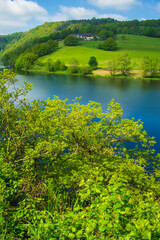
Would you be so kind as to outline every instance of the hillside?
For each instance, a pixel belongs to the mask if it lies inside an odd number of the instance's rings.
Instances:
[[[69,65],[72,59],[72,58],[76,58],[78,61],[80,65],[88,65],[88,63],[90,56],[95,56],[99,64],[99,67],[104,68],[106,68],[106,66],[109,60],[111,60],[115,59],[120,55],[125,53],[129,55],[131,59],[133,66],[134,69],[140,69],[141,67],[141,62],[144,57],[149,56],[147,57],[159,58],[160,50],[160,42],[158,38],[153,38],[142,36],[130,35],[117,35],[117,40],[118,46],[116,51],[105,51],[97,48],[100,43],[100,41],[81,41],[78,46],[73,46],[71,47],[60,44],[60,48],[56,51],[39,59],[40,63],[46,63],[50,57],[53,61],[60,60],[64,62],[68,65]],[[125,40],[123,40],[123,36],[125,37]]]
[[[75,20],[67,21],[66,22],[46,23],[33,29],[32,29],[25,33],[19,33],[0,37],[1,58],[5,66],[9,66],[18,70],[27,71],[36,71],[51,72],[55,71],[53,66],[55,61],[61,61],[63,70],[66,69],[66,66],[70,66],[71,60],[75,59],[80,67],[87,67],[90,57],[93,56],[97,59],[99,68],[108,68],[108,62],[112,61],[112,65],[122,55],[127,54],[131,60],[131,70],[142,70],[142,60],[146,57],[153,58],[153,67],[156,62],[156,68],[154,67],[150,70],[149,76],[159,76],[159,64],[156,59],[159,59],[160,45],[159,36],[160,38],[160,33],[159,26],[160,20],[132,21],[126,21],[122,22],[109,18],[107,19]],[[77,35],[83,35],[89,33],[93,40],[87,41],[76,40],[76,44],[64,44],[67,37],[76,38]],[[103,47],[105,40],[109,39],[110,37],[117,47],[109,51]],[[67,46],[69,45],[75,45],[73,46]]]
[[[36,27],[32,29],[27,32],[25,32],[17,39],[15,35],[16,34],[12,34],[5,36],[0,36],[0,45],[1,49],[0,56],[4,55],[6,53],[15,49],[20,46],[29,42],[32,42],[34,39],[41,38],[45,37],[54,32],[62,25],[62,22],[58,22],[54,23],[50,22],[48,22],[44,24]],[[12,38],[15,40],[11,41],[6,41],[6,43],[2,45],[3,39],[5,38]]]
[[[102,19],[80,20],[74,20],[62,22],[47,22],[28,31],[20,34],[18,33],[11,34],[6,36],[0,36],[0,45],[1,55],[5,53],[14,49],[22,45],[32,41],[37,38],[42,38],[48,36],[53,33],[58,32],[59,34],[58,39],[65,37],[66,31],[69,31],[66,33],[91,33],[96,34],[103,37],[107,37],[107,35],[123,34],[127,34],[142,35],[152,37],[160,37],[160,28],[159,30],[160,23],[160,19],[154,20],[150,20],[140,21],[136,20],[128,21],[123,21],[123,22],[108,18]],[[17,38],[17,34],[20,36]],[[11,38],[14,41],[10,41]]]

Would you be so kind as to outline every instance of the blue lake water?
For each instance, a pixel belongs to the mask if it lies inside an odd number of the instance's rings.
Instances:
[[[91,78],[76,76],[54,75],[17,75],[17,77],[20,81],[19,83],[21,86],[22,80],[24,80],[33,84],[33,89],[28,95],[29,100],[40,99],[47,99],[48,97],[53,98],[54,95],[58,96],[61,99],[69,98],[69,102],[76,97],[82,96],[81,103],[86,104],[91,100],[101,103],[104,112],[106,109],[108,104],[113,97],[122,106],[125,118],[130,118],[134,117],[136,120],[140,119],[144,124],[144,128],[150,136],[155,136],[157,142],[156,149],[159,153],[160,133],[160,81],[146,80],[111,79],[101,78]]]

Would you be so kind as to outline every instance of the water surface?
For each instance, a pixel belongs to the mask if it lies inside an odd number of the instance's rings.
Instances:
[[[55,75],[17,75],[17,77],[20,81],[20,84],[24,80],[33,84],[33,89],[28,95],[29,100],[38,99],[47,99],[48,97],[53,98],[54,95],[58,96],[62,99],[69,98],[70,100],[69,102],[76,97],[82,96],[81,103],[86,104],[91,100],[101,103],[104,112],[106,109],[108,104],[111,100],[113,98],[120,103],[123,109],[125,119],[134,117],[136,120],[140,119],[144,124],[144,128],[150,136],[155,136],[157,143],[156,148],[158,151],[160,139],[160,81],[146,80],[115,79],[97,78],[90,78],[77,76]]]

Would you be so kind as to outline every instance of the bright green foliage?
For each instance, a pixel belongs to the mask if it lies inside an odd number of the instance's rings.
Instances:
[[[123,111],[119,104],[112,100],[108,106],[107,111],[103,112],[99,103],[90,101],[87,105],[81,105],[77,97],[72,104],[67,103],[68,99],[62,100],[55,96],[53,100],[26,102],[25,96],[32,86],[25,84],[23,89],[14,88],[16,81],[14,74],[8,70],[4,70],[0,76],[0,131],[1,135],[0,142],[0,203],[0,239],[38,239],[42,240],[61,239],[115,239],[151,239],[156,240],[160,238],[160,210],[159,206],[160,188],[159,155],[155,154],[152,148],[155,142],[143,129],[142,123],[133,119],[129,120],[122,117]],[[149,175],[145,169],[152,170]],[[148,163],[153,162],[152,169]],[[130,149],[128,143],[133,145]]]
[[[15,64],[15,68],[18,70],[23,70],[27,71],[33,64],[37,58],[37,57],[38,56],[33,53],[28,52],[24,54],[22,54],[20,55]]]
[[[113,60],[108,62],[108,69],[110,70],[110,74],[113,75],[115,75],[117,73],[122,74],[120,75],[126,76],[130,74],[131,66],[131,61],[130,57],[126,54],[120,56],[116,59],[118,60]]]

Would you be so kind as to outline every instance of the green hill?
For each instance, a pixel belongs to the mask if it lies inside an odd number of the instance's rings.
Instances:
[[[25,43],[30,42],[37,38],[42,38],[47,36],[55,32],[59,32],[61,36],[58,36],[63,39],[64,31],[68,30],[68,33],[91,33],[96,34],[100,36],[107,37],[107,35],[126,34],[143,35],[153,37],[160,37],[160,32],[159,27],[160,23],[160,19],[154,20],[150,20],[140,21],[136,20],[130,21],[125,21],[121,22],[114,19],[108,18],[102,18],[104,19],[78,20],[73,20],[62,22],[47,22],[32,29],[27,32],[21,33],[17,39],[17,33],[12,34],[5,36],[0,36],[0,44],[1,56],[3,52],[8,52]],[[12,39],[14,41],[9,41]]]
[[[109,60],[115,59],[122,54],[126,53],[130,56],[133,66],[134,69],[140,69],[140,67],[143,57],[150,56],[148,57],[159,58],[160,50],[160,40],[157,38],[152,38],[144,36],[132,35],[117,35],[117,39],[118,47],[116,51],[106,51],[99,49],[97,49],[99,44],[100,44],[100,41],[81,41],[78,46],[73,46],[71,47],[65,46],[61,42],[59,49],[56,51],[39,59],[40,63],[45,63],[50,58],[54,61],[58,60],[58,59],[64,62],[65,62],[65,64],[69,65],[71,60],[73,58],[77,59],[80,65],[88,65],[88,63],[90,56],[94,56],[98,59],[99,67],[106,68],[106,66]]]
[[[57,23],[48,22],[24,33],[18,33],[5,36],[0,36],[0,50],[1,48],[0,56],[4,64],[4,65],[13,67],[14,69],[17,61],[21,61],[27,53],[30,58],[38,60],[34,64],[34,70],[38,70],[36,65],[40,65],[41,70],[46,70],[41,67],[47,62],[49,58],[54,61],[59,60],[63,62],[67,65],[70,65],[71,60],[74,58],[78,61],[80,66],[87,66],[90,57],[95,56],[98,62],[100,68],[107,68],[108,61],[116,59],[123,54],[128,54],[132,62],[132,69],[137,70],[141,69],[142,59],[147,56],[153,58],[159,58],[160,48],[160,43],[159,39],[160,35],[159,28],[160,19],[156,20],[136,21],[126,21],[122,22],[112,19],[93,19],[89,20],[74,20],[63,22],[55,22]],[[70,47],[64,46],[63,41],[68,35],[77,33],[80,34],[92,33],[97,39],[101,39],[101,41],[79,41],[78,45]],[[117,41],[117,47],[116,51],[106,51],[99,49],[99,44],[109,37],[114,37]],[[52,45],[56,46],[53,48],[50,46]],[[32,62],[29,67],[32,68]],[[28,69],[25,65],[24,69]]]
[[[51,23],[53,22],[48,22],[46,23],[38,26],[32,29],[27,32],[21,33],[21,36],[18,38],[17,39],[14,32],[14,34],[10,34],[6,36],[0,36],[0,44],[1,50],[0,54],[1,56],[8,52],[9,52],[17,48],[18,47],[28,43],[32,43],[35,39],[39,39],[48,36],[56,31],[61,27],[62,23],[63,22],[57,22]],[[6,39],[5,44],[2,45],[4,37]],[[13,39],[12,41],[8,41],[11,39]]]

